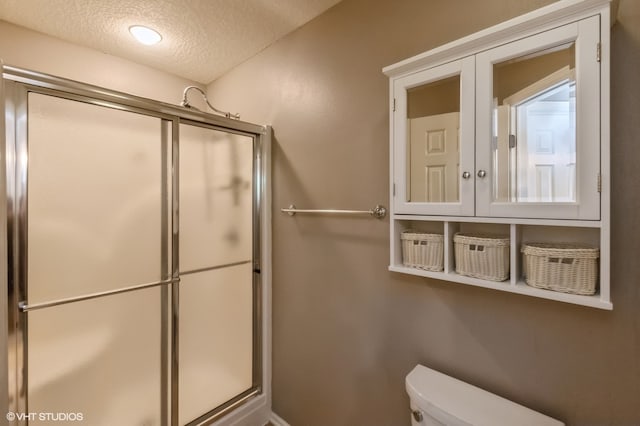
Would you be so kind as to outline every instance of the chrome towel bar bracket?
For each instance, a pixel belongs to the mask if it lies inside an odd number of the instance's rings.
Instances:
[[[293,216],[297,213],[314,214],[325,214],[348,215],[370,215],[378,219],[386,218],[387,210],[384,206],[376,205],[372,210],[347,210],[325,209],[298,209],[295,205],[291,204],[288,208],[282,208],[281,212],[287,213],[289,216]]]

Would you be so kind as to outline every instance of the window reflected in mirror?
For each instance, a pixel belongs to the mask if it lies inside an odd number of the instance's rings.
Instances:
[[[459,165],[460,161],[459,134],[460,112],[460,76],[456,75],[407,90],[407,202],[429,202],[438,203],[459,201]]]
[[[576,202],[576,108],[575,43],[565,45],[495,64],[493,68],[493,193],[495,201],[508,202]]]

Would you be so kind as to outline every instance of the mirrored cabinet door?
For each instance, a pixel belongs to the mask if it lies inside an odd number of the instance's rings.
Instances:
[[[477,215],[484,216],[522,217],[596,220],[600,218],[598,189],[600,157],[599,96],[600,84],[598,54],[599,30],[599,17],[592,17],[486,51],[477,55],[477,177]]]
[[[395,109],[393,113],[394,151],[394,203],[396,213],[442,215],[474,215],[473,187],[474,159],[474,57],[469,57],[405,76],[395,81],[394,90]]]

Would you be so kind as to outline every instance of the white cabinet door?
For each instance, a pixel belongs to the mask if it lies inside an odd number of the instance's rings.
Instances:
[[[594,16],[476,54],[476,214],[480,216],[596,220],[600,220],[600,196],[598,183],[600,170],[600,67],[597,54],[599,46],[599,16]]]
[[[470,216],[474,214],[474,189],[473,185],[474,165],[474,57],[469,57],[408,75],[395,80],[393,88],[395,107],[393,114],[393,161],[394,179],[393,198],[395,213],[406,214],[451,215],[463,215]]]

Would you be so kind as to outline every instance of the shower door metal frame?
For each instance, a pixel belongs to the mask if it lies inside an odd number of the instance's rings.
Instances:
[[[4,141],[5,164],[0,165],[0,172],[6,180],[7,195],[5,215],[7,235],[7,309],[15,314],[14,321],[3,331],[11,330],[15,339],[22,337],[22,345],[16,345],[15,365],[9,365],[8,374],[16,374],[15,388],[9,390],[9,411],[16,413],[28,413],[27,396],[27,311],[153,287],[161,287],[162,330],[161,343],[161,422],[163,426],[178,425],[179,343],[178,331],[180,278],[179,261],[179,125],[184,124],[201,126],[214,130],[251,137],[253,141],[253,205],[252,302],[253,322],[252,387],[187,424],[192,425],[205,425],[210,424],[264,392],[264,382],[270,380],[262,367],[267,356],[264,352],[263,342],[265,330],[264,315],[264,300],[268,295],[268,276],[262,266],[267,266],[268,253],[262,250],[263,245],[262,232],[269,238],[268,212],[264,210],[264,205],[268,206],[268,170],[271,135],[271,126],[263,126],[214,115],[62,78],[0,64],[4,97],[0,96],[6,121],[6,129],[0,139]],[[31,92],[154,117],[161,120],[161,141],[162,184],[161,221],[162,230],[161,281],[140,284],[114,290],[32,305],[28,305],[26,276],[27,266],[27,96]],[[172,188],[171,199],[167,192]],[[28,424],[15,421],[16,425]]]

